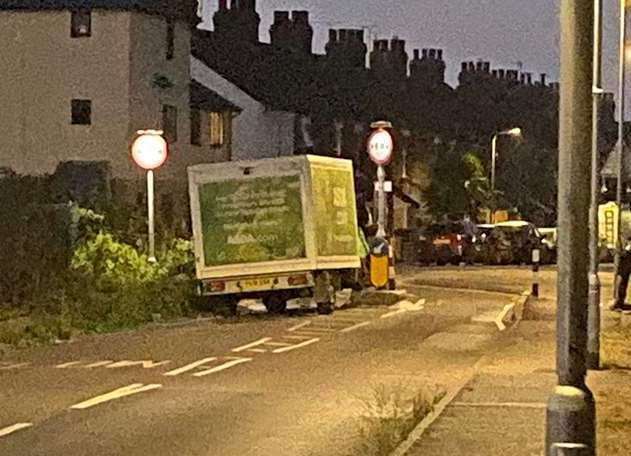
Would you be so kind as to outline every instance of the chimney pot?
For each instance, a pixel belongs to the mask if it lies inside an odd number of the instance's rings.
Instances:
[[[227,8],[227,0],[219,0],[219,10],[226,10]]]
[[[499,80],[500,79],[502,80],[505,79],[505,71],[504,69],[500,69],[496,71],[498,71]]]
[[[540,82],[542,86],[545,86],[546,84],[546,75],[545,73],[541,73],[540,76]]]
[[[413,50],[414,60],[419,60],[419,49],[415,49]]]
[[[436,50],[434,49],[429,49],[429,58],[433,60],[436,58]]]
[[[443,50],[442,49],[438,49],[437,52],[437,59],[442,61],[443,54]]]
[[[475,62],[469,62],[469,71],[474,72],[475,70]]]
[[[483,71],[486,73],[490,73],[490,62],[484,62],[483,67]]]
[[[493,77],[497,78],[498,76],[498,70],[495,69],[491,71],[491,73],[493,76]]]
[[[302,10],[298,11],[292,11],[292,20],[296,23],[298,23],[302,25],[308,25],[309,21],[309,12],[307,11]]]
[[[283,23],[289,21],[289,12],[287,11],[274,11],[274,25]]]
[[[468,63],[466,62],[461,62],[461,72],[467,72],[468,67]]]
[[[339,41],[342,42],[347,42],[348,40],[348,30],[346,29],[340,29],[339,32]]]
[[[338,40],[338,33],[336,29],[329,29],[329,42],[334,43],[336,43]]]
[[[424,48],[423,50],[422,48],[422,54],[423,58],[427,58],[428,54],[428,49]]]
[[[481,72],[483,68],[483,62],[479,61],[476,64],[476,71],[480,71]]]

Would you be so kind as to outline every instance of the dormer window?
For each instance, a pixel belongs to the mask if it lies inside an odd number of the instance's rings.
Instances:
[[[71,11],[71,38],[90,37],[91,35],[91,11],[83,9],[81,10]]]

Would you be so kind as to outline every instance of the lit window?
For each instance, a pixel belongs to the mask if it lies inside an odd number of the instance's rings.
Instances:
[[[91,35],[91,10],[78,10],[71,12],[71,38],[90,37]]]
[[[164,134],[164,138],[169,144],[177,141],[177,108],[171,105],[163,105],[162,112],[162,127]]]
[[[72,99],[71,102],[71,124],[78,125],[91,125],[91,100],[79,99]]]
[[[174,24],[171,19],[167,19],[166,40],[166,59],[171,60],[174,55],[175,35]]]
[[[224,143],[224,133],[225,129],[224,122],[224,117],[223,113],[217,112],[210,112],[209,115],[209,129],[210,145],[216,147],[222,146]]]
[[[190,139],[192,145],[201,145],[201,114],[199,109],[191,108],[190,114],[191,114],[190,120],[191,134],[191,141]]]

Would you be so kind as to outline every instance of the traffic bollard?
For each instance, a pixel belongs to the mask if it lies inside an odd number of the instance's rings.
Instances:
[[[585,444],[567,443],[555,443],[552,447],[552,454],[555,456],[587,456],[591,453],[588,453],[589,448]]]
[[[533,274],[531,295],[535,297],[539,297],[539,273],[540,253],[540,249],[533,249],[532,254],[532,270]]]
[[[389,245],[388,258],[388,290],[396,290],[396,278],[395,263],[394,248],[391,242]]]

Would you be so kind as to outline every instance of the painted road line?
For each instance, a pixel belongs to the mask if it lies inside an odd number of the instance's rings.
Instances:
[[[74,409],[83,410],[112,400],[143,392],[162,388],[162,384],[153,384],[145,385],[138,383],[119,388],[110,392],[90,399],[72,406],[69,408]]]
[[[225,370],[240,364],[252,361],[252,358],[234,358],[232,360],[220,365],[204,371],[198,372],[192,375],[196,377],[201,377],[218,372]]]
[[[365,322],[361,322],[354,325],[341,330],[340,329],[340,333],[345,333],[350,332],[362,327],[369,325],[372,322],[367,321]]]
[[[208,367],[203,365],[218,359],[215,357],[209,357],[192,363],[177,369],[167,372],[162,375],[167,376],[176,376],[188,371],[195,369],[199,367]]]
[[[321,339],[317,338],[314,338],[297,344],[286,347],[280,348],[272,351],[272,353],[282,353],[297,349],[314,343],[319,341]]]
[[[384,319],[392,317],[403,313],[407,312],[407,309],[400,309],[390,312],[389,312],[380,316],[380,318]]]
[[[499,331],[503,331],[506,329],[506,325],[504,324],[504,320],[507,316],[509,312],[514,311],[515,303],[510,303],[512,304],[507,304],[499,314],[496,319],[495,322],[498,327]]]
[[[66,368],[74,366],[82,363],[82,361],[71,361],[73,362],[68,362],[56,365],[55,368],[63,369]]]
[[[286,336],[282,336],[282,338],[287,339],[294,339],[301,340],[310,339],[314,336],[308,335],[284,335]],[[248,351],[253,351],[257,349],[252,349],[254,350],[250,350]]]
[[[264,349],[255,348],[254,348],[246,350],[246,351],[256,353],[265,353],[268,351]]]
[[[280,347],[292,345],[292,344],[284,342],[268,342],[264,344],[267,346],[275,346]]]
[[[123,360],[107,365],[106,367],[107,369],[140,366],[144,369],[150,369],[161,366],[167,364],[172,362],[169,360],[158,362],[154,362],[150,360],[136,361]]]
[[[286,331],[292,332],[303,327],[311,324],[311,321],[308,321],[301,323],[290,328]]]
[[[338,329],[321,327],[311,326],[311,327],[303,329],[299,332],[336,332],[337,330]]]
[[[110,364],[114,361],[110,360],[105,360],[107,361],[100,361],[83,366],[81,367],[85,368],[89,368],[102,367]]]
[[[33,426],[33,424],[31,423],[18,423],[1,429],[0,430],[0,437],[2,437],[23,429],[28,428]]]
[[[263,338],[256,341],[234,349],[232,349],[232,352],[239,352],[244,351],[250,348],[256,347],[256,346],[264,344],[273,339],[270,337],[265,337],[267,338]]]
[[[30,362],[25,362],[23,363],[19,363],[13,364],[7,363],[1,367],[0,366],[0,370],[7,370],[18,369],[30,365]]]

